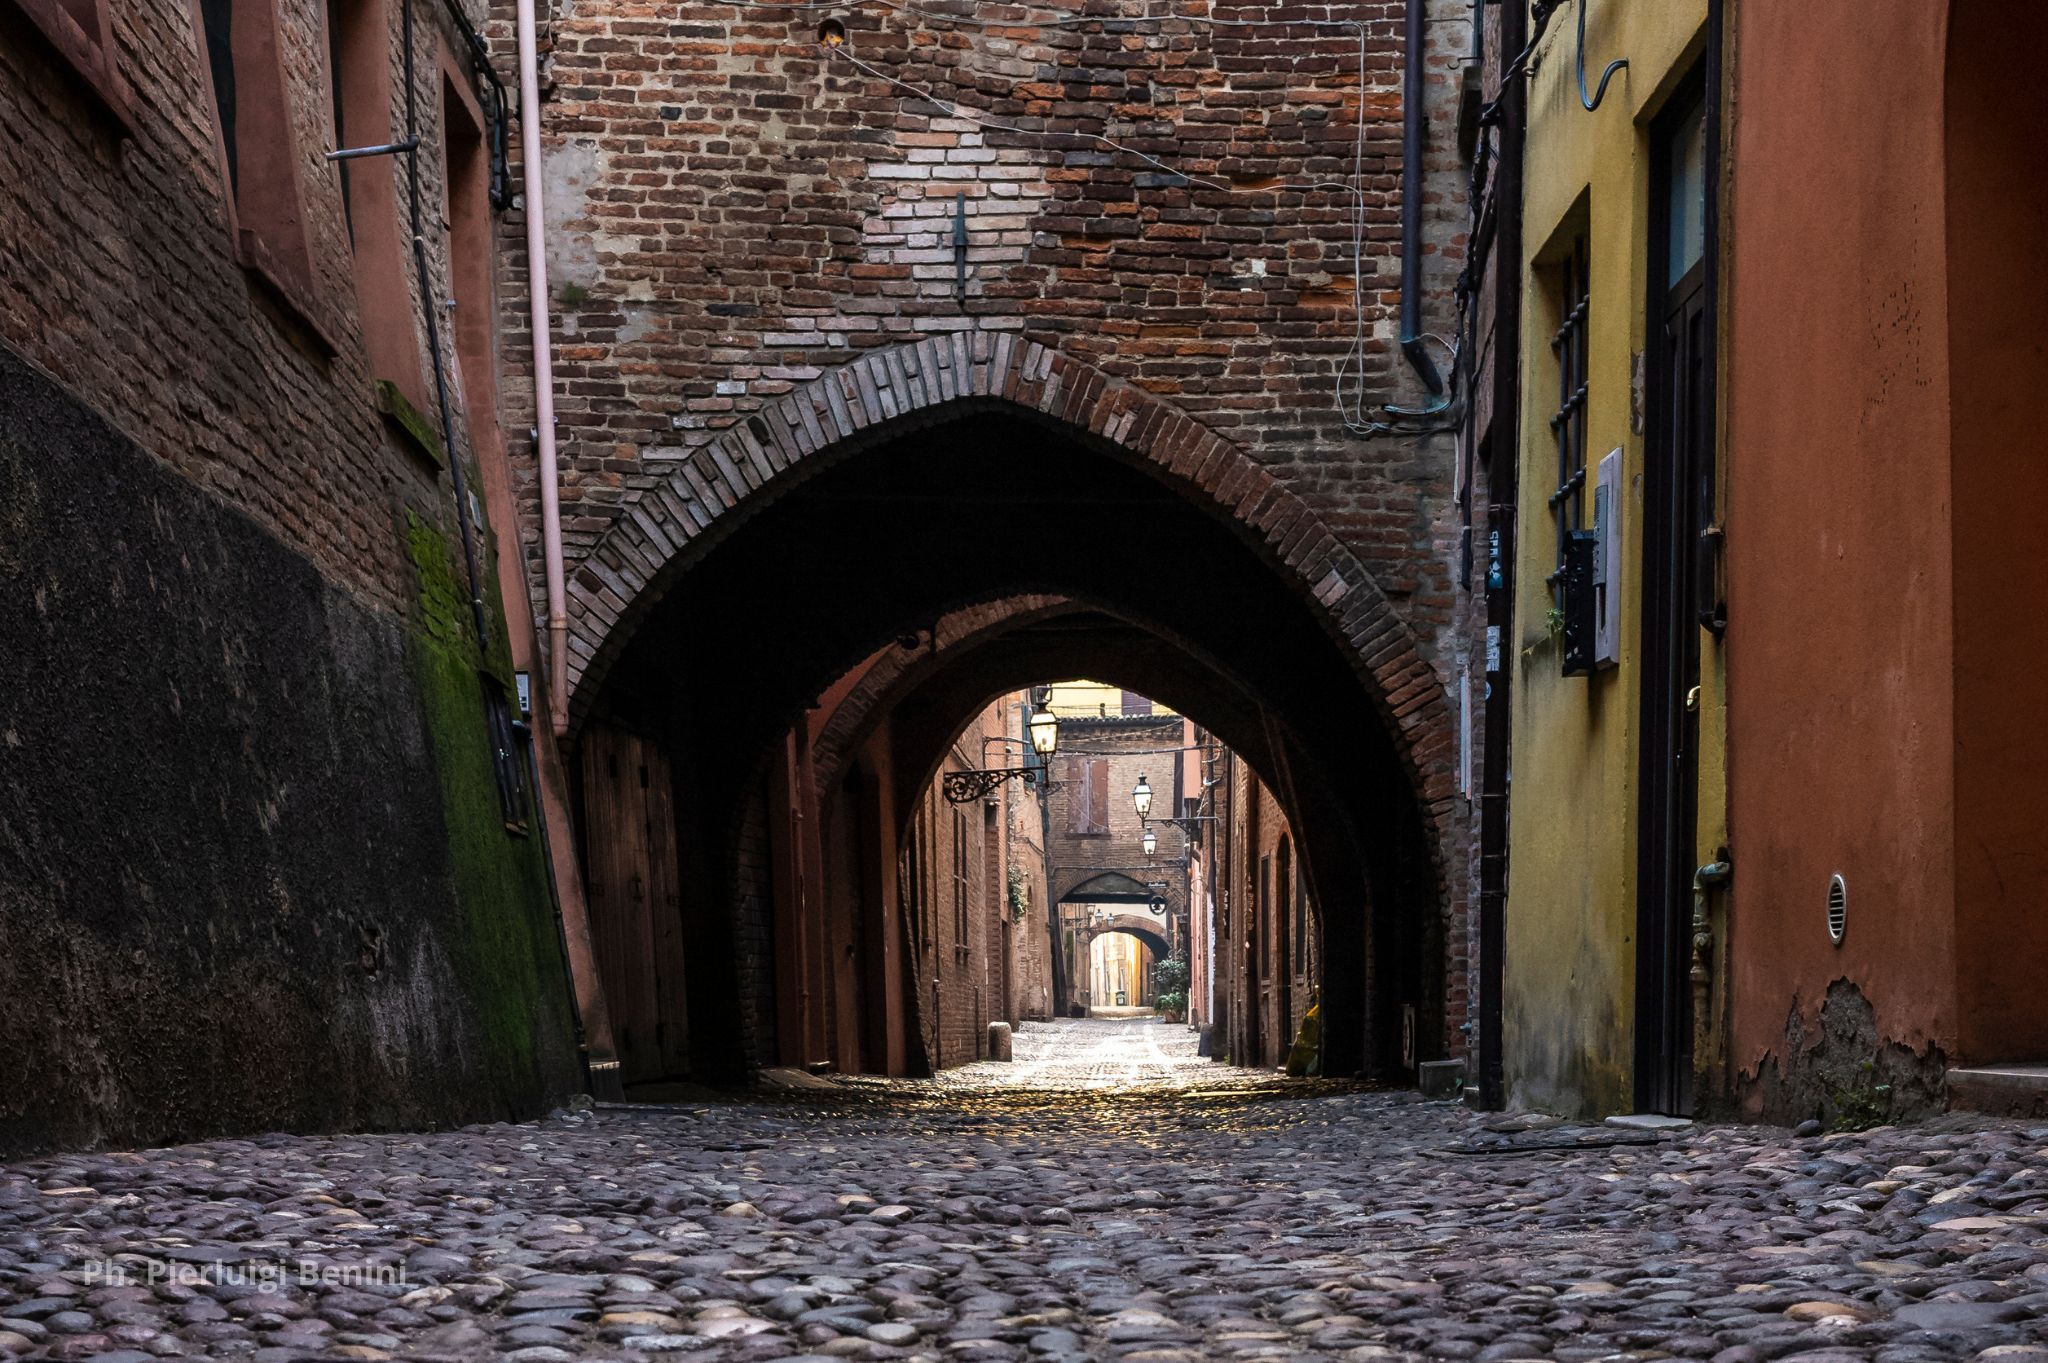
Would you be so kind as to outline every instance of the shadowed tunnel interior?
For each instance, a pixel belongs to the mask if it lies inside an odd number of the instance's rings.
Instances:
[[[671,571],[660,599],[644,611],[583,718],[629,727],[660,746],[671,772],[689,1000],[691,1073],[709,1079],[736,1078],[747,1052],[735,932],[744,894],[738,861],[748,810],[781,737],[846,672],[887,646],[914,656],[869,719],[890,721],[892,807],[901,819],[967,719],[999,695],[1056,676],[1088,676],[1153,697],[1192,718],[1242,755],[1278,796],[1298,834],[1303,873],[1323,910],[1325,1073],[1398,1072],[1403,1008],[1414,1008],[1418,1058],[1442,1051],[1443,893],[1410,769],[1390,737],[1382,708],[1293,575],[1268,561],[1215,506],[1060,430],[1005,414],[970,413],[812,464],[818,469]],[[1031,595],[1058,600],[939,649],[935,623],[952,610]]]

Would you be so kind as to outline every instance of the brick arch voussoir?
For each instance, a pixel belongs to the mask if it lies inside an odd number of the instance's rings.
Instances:
[[[821,787],[830,788],[842,778],[846,766],[877,720],[904,691],[933,667],[943,655],[982,638],[1073,608],[1065,597],[1027,594],[962,608],[942,616],[933,626],[932,637],[916,650],[891,649],[873,662],[821,726],[810,751]]]
[[[1300,586],[1344,644],[1408,755],[1425,808],[1448,810],[1455,793],[1449,763],[1428,759],[1451,741],[1444,687],[1371,574],[1303,501],[1243,450],[1170,403],[1070,356],[1010,333],[952,333],[862,355],[791,391],[726,429],[629,504],[578,565],[569,584],[570,616],[566,659],[572,720],[587,711],[605,671],[631,634],[634,621],[660,597],[666,569],[693,547],[772,500],[812,458],[969,405],[1023,408],[1115,446],[1220,507]]]

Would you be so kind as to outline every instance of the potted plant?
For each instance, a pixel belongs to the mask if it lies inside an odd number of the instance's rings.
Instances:
[[[1191,972],[1188,962],[1184,956],[1178,954],[1156,965],[1153,975],[1155,990],[1155,1008],[1168,1022],[1181,1022],[1184,1018]]]

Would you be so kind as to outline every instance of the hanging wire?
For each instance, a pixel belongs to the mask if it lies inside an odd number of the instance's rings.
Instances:
[[[900,79],[857,56],[847,35],[834,33],[834,41],[821,44],[828,58],[837,57],[867,76],[955,118],[985,130],[1032,138],[1077,138],[1132,157],[1190,187],[1235,194],[1326,193],[1346,195],[1350,200],[1353,327],[1351,341],[1334,373],[1335,405],[1345,432],[1361,438],[1390,434],[1423,434],[1451,428],[1446,425],[1414,426],[1380,420],[1372,415],[1366,393],[1370,383],[1370,331],[1366,322],[1364,271],[1367,230],[1364,173],[1368,128],[1366,86],[1369,52],[1367,24],[1354,20],[1303,20],[1302,26],[1353,31],[1358,43],[1359,99],[1350,182],[1322,180],[1247,188],[1183,171],[1147,152],[1106,135],[1080,130],[1051,132],[994,119]],[[1173,22],[1216,27],[1271,27],[1270,21],[1212,19],[1204,16],[1068,16],[1053,22],[1065,25]],[[1450,411],[1458,402],[1455,376],[1462,368],[1460,343],[1429,332],[1425,337],[1448,351],[1454,380],[1439,403],[1423,409],[1404,409],[1388,404],[1380,410],[1401,420],[1435,417]],[[897,0],[851,0],[855,4],[871,4],[911,16],[981,28],[1018,26],[932,11]],[[734,9],[789,10],[847,9],[845,3],[768,3],[764,0],[725,0]]]
[[[1615,75],[1630,66],[1626,58],[1610,62],[1599,79],[1597,90],[1588,98],[1585,57],[1587,12],[1590,7],[1590,0],[1577,0],[1577,45],[1575,61],[1579,99],[1586,112],[1595,111],[1604,99],[1609,84]]]

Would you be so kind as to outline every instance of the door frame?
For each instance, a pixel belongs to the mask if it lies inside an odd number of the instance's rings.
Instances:
[[[1714,130],[1706,62],[1687,76],[1650,126],[1650,226],[1644,280],[1646,410],[1644,428],[1639,659],[1641,716],[1638,788],[1634,1105],[1638,1111],[1690,1115],[1695,1100],[1690,888],[1697,845],[1699,772],[1697,690],[1701,682],[1699,544],[1709,507],[1705,496],[1715,437],[1715,205]],[[1704,119],[1703,256],[1676,284],[1668,282],[1672,136],[1696,112]]]

